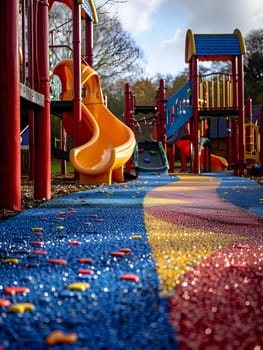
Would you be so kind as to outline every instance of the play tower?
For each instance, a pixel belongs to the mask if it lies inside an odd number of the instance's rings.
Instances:
[[[74,93],[73,100],[51,107],[62,110],[69,109],[74,113],[74,142],[76,146],[79,142],[81,111],[81,20],[85,20],[85,61],[92,66],[92,25],[98,21],[96,11],[93,0],[20,0],[0,1],[0,46],[1,50],[0,71],[0,147],[1,151],[0,172],[0,209],[21,210],[21,167],[20,136],[22,116],[28,121],[29,127],[30,167],[30,177],[34,184],[34,198],[39,200],[51,198],[51,149],[50,116],[51,112],[50,89],[49,44],[49,22],[48,17],[49,11],[55,1],[63,3],[72,10],[72,19],[73,25],[72,42],[74,85]]]
[[[244,89],[243,56],[246,52],[245,45],[241,32],[237,29],[231,34],[195,34],[189,29],[186,34],[185,51],[185,60],[189,65],[189,81],[169,99],[166,105],[167,119],[166,132],[168,141],[189,120],[190,124],[191,171],[196,174],[200,173],[200,137],[203,136],[204,128],[200,121],[215,117],[226,117],[226,129],[232,131],[233,143],[233,152],[230,140],[232,134],[226,135],[228,138],[228,164],[234,163],[234,170],[236,175],[243,175],[244,169],[244,134],[245,112]],[[223,72],[217,72],[207,75],[200,75],[199,70],[199,62],[203,61],[228,61],[231,65],[231,72],[227,74]]]

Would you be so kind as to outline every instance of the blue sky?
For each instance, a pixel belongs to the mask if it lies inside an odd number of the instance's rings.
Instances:
[[[124,29],[128,31],[144,52],[147,62],[146,73],[151,76],[157,73],[164,74],[171,74],[176,75],[186,67],[184,61],[185,39],[186,32],[189,28],[195,33],[232,33],[236,27],[240,29],[244,37],[252,30],[259,29],[263,29],[263,7],[262,0],[151,0],[126,0],[128,1],[119,5],[119,17]]]

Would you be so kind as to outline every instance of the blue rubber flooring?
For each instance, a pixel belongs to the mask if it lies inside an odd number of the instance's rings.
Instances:
[[[21,314],[8,312],[8,308],[0,308],[0,345],[6,350],[29,349],[40,350],[49,348],[44,341],[51,331],[57,329],[67,333],[76,333],[79,340],[75,343],[54,345],[52,349],[73,349],[106,350],[131,349],[171,350],[177,349],[173,328],[169,325],[167,300],[159,295],[159,281],[145,231],[142,200],[145,194],[152,189],[176,180],[175,177],[149,175],[129,183],[109,186],[101,186],[93,190],[72,194],[46,203],[38,208],[28,210],[6,221],[0,223],[1,239],[0,248],[1,268],[0,298],[9,299],[12,304],[29,302],[35,306],[35,311],[27,311]],[[7,286],[24,286],[30,289],[30,293],[7,296],[4,292]],[[91,287],[83,291],[68,290],[67,285],[77,282],[87,282]],[[131,248],[131,253],[121,258],[108,255],[123,248]],[[121,275],[131,273],[139,276],[139,282],[120,280]],[[68,263],[64,265],[50,264],[49,259],[64,259]],[[92,264],[79,264],[78,258],[92,258]],[[5,258],[14,258],[19,260],[18,264],[4,264]],[[93,275],[78,274],[79,269],[92,269]],[[46,255],[35,254],[34,250],[44,250]],[[35,242],[42,242],[43,246],[37,246]],[[76,241],[76,245],[68,244]],[[35,236],[40,232],[41,236]]]
[[[230,202],[251,212],[257,215],[263,216],[263,186],[261,186],[254,180],[244,177],[232,176],[228,174],[213,173],[212,176],[221,178],[221,183],[217,190],[218,194]]]
[[[175,331],[169,324],[167,299],[160,296],[159,289],[160,285],[155,263],[151,256],[151,248],[148,243],[144,224],[143,199],[146,193],[155,188],[178,180],[177,177],[150,175],[145,174],[139,178],[127,183],[108,186],[100,186],[95,189],[72,194],[44,203],[41,207],[28,210],[6,221],[0,222],[1,241],[0,246],[0,298],[10,299],[11,304],[28,302],[34,305],[35,310],[22,313],[10,313],[7,307],[0,307],[0,345],[6,350],[31,349],[36,350],[57,349],[74,350],[134,350],[138,349],[159,350],[177,350],[178,346],[175,337]],[[218,193],[232,203],[247,209],[259,215],[263,215],[263,188],[253,180],[227,175],[209,173],[208,175],[219,176],[222,181],[218,189]],[[45,344],[45,340],[49,333],[57,328],[66,333],[77,333],[78,341],[71,345],[61,344],[50,347]],[[28,287],[30,291],[23,294],[5,295],[6,286]],[[83,291],[69,290],[67,285],[77,282],[87,282],[91,287]],[[129,273],[139,276],[139,282],[120,280],[121,275]],[[123,248],[131,248],[131,253],[122,257],[111,256],[110,253],[118,251]],[[49,259],[63,259],[68,263],[63,265],[51,264]],[[79,263],[78,258],[91,258],[93,263],[87,264]],[[18,264],[8,264],[4,262],[6,258],[18,259]],[[89,269],[94,272],[90,275],[80,274],[79,269]],[[46,255],[36,254],[35,250],[45,251]],[[42,242],[40,247],[37,242]]]

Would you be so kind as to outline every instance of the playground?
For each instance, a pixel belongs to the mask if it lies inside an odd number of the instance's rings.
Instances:
[[[136,106],[134,96],[128,83],[124,87],[124,121],[118,118],[106,107],[99,75],[92,66],[92,27],[99,21],[93,0],[59,0],[72,11],[73,35],[72,57],[59,62],[51,73],[60,80],[59,100],[51,100],[50,93],[48,14],[54,1],[21,1],[21,12],[16,1],[0,2],[0,45],[4,54],[0,62],[1,110],[0,146],[3,151],[0,166],[0,209],[6,213],[0,223],[0,350],[34,349],[111,350],[177,350],[242,349],[261,350],[263,342],[262,278],[263,238],[263,168],[262,106],[255,107],[252,100],[244,98],[243,58],[246,52],[245,42],[238,28],[229,34],[195,34],[189,28],[185,41],[185,60],[189,65],[189,81],[170,97],[166,98],[165,81],[161,79],[154,106]],[[72,148],[66,153],[74,172],[69,180],[62,174],[57,180],[51,177],[51,137],[50,127],[53,112],[61,119],[61,130],[72,139]],[[229,73],[217,72],[204,76],[199,75],[200,61],[229,61],[231,68]],[[29,165],[28,188],[21,175],[23,138],[28,138]],[[149,134],[146,140],[136,140],[136,131],[146,119],[137,118],[137,113],[150,115]],[[84,26],[85,53],[81,55],[81,22]],[[19,18],[22,24],[22,38],[29,37],[19,46]],[[27,121],[26,134],[21,134],[21,124]],[[216,147],[219,137],[224,147],[220,152]],[[181,168],[175,169],[176,156]]]
[[[1,223],[1,268],[4,273],[1,279],[1,345],[3,349],[68,349],[207,349],[212,346],[218,348],[251,349],[260,348],[262,341],[262,319],[261,300],[263,187],[252,180],[227,174],[184,175],[178,176],[152,175],[148,173],[136,179],[125,183],[106,185],[56,198],[36,208],[29,209]]]

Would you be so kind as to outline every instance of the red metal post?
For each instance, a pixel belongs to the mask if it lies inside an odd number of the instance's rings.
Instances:
[[[73,139],[74,147],[80,146],[80,131],[82,114],[81,107],[81,90],[82,92],[81,85],[81,5],[76,1],[78,0],[73,0],[73,63],[74,93],[73,107],[74,117],[74,122]]]
[[[261,108],[261,121],[260,125],[261,123],[259,134],[260,132],[260,159],[259,159],[261,167],[260,168],[260,175],[263,176],[263,105]]]
[[[252,99],[250,98],[246,98],[245,103],[245,112],[246,122],[251,123],[252,123],[252,118],[253,114],[252,109]]]
[[[202,149],[203,155],[203,171],[207,172],[208,171],[210,170],[210,163],[209,159],[210,154],[208,145],[207,144],[203,146],[203,151]],[[207,119],[205,119],[201,121],[201,125],[200,136],[205,137],[207,136],[208,123]]]
[[[126,83],[124,88],[125,90],[125,112],[124,110],[125,118],[125,122],[134,132],[134,123],[131,123],[131,119],[133,119],[134,115],[134,111],[133,96],[128,83]]]
[[[66,145],[67,137],[65,129],[63,127],[63,123],[61,119],[60,121],[60,148],[62,151],[66,151]],[[66,161],[65,159],[61,159],[61,173],[62,175],[66,175],[67,171]]]
[[[161,136],[161,131],[160,124],[161,126],[160,115],[160,90],[159,88],[155,97],[156,112],[156,128],[157,126],[156,135],[156,140],[159,141]]]
[[[191,67],[192,93],[193,118],[192,119],[192,128],[190,137],[191,143],[191,154],[192,172],[196,174],[200,174],[200,168],[199,145],[199,125],[198,121],[199,117],[198,110],[198,61],[197,57],[193,56],[192,60]]]
[[[232,59],[232,88],[233,104],[233,108],[236,109],[238,105],[237,94],[237,59],[235,55]]]
[[[239,152],[238,141],[239,133],[238,122],[236,121],[234,121],[233,130],[233,149],[234,149],[233,153],[234,171],[234,175],[238,175],[238,166]]]
[[[169,171],[170,173],[174,173],[175,169],[175,144],[173,144],[168,146],[168,151],[169,167]]]
[[[245,113],[244,92],[244,82],[243,61],[243,56],[241,55],[239,56],[238,57],[238,107],[239,113],[238,117],[239,129],[239,174],[240,176],[244,175],[244,171],[245,151],[244,137],[245,119]]]
[[[91,66],[93,65],[93,23],[87,15],[86,22],[86,59],[87,63]]]
[[[132,119],[134,118],[133,111],[134,113],[134,101],[133,96],[131,92],[130,87],[128,83],[126,83],[124,87],[125,91],[125,106],[124,114],[126,126],[127,124],[134,132],[134,123],[132,123]],[[126,173],[129,174],[131,173],[131,160],[129,160],[126,164]]]
[[[26,29],[26,25],[25,18],[26,20],[25,11],[25,0],[22,0],[22,38],[22,75],[21,80],[24,85],[26,82],[26,58],[25,60],[26,54],[26,32],[25,27]],[[21,62],[20,63],[21,65]]]
[[[206,172],[210,170],[209,167],[209,149],[207,145],[206,144],[203,148],[203,170]]]
[[[227,160],[229,165],[228,168],[230,171],[232,168],[232,123],[230,118],[228,116],[226,120],[227,126],[226,124],[227,129],[226,133],[227,141]]]
[[[245,125],[245,152],[249,152],[250,153],[254,151],[254,150],[258,151],[257,147],[255,147],[254,138],[255,137],[254,132],[254,128],[250,125]],[[250,98],[246,98],[245,103],[245,122],[251,124],[252,122],[252,114],[253,116],[252,107],[252,99]]]
[[[44,95],[45,105],[37,114],[37,118],[35,120],[35,166],[34,193],[35,199],[41,200],[42,198],[49,199],[51,198],[51,148],[50,115],[50,93],[49,70],[49,50],[48,11],[48,0],[37,1],[35,5],[37,10],[36,25],[37,31],[36,42],[37,40],[36,50],[36,60],[35,83],[35,89],[39,92]]]
[[[29,0],[28,3],[28,69],[29,87],[34,90],[35,80],[34,76],[35,58],[35,47],[34,34],[35,22],[34,13],[33,0]],[[34,119],[34,113],[33,109],[28,111],[29,127],[29,156],[30,162],[29,177],[32,181],[34,179],[35,165],[35,150]]]
[[[19,79],[19,58],[18,35],[18,0],[0,1],[0,47],[1,51],[0,68],[0,147],[1,151],[0,172],[0,208],[12,210],[21,210],[21,166],[20,143],[20,102]]]
[[[165,80],[161,79],[159,83],[159,105],[160,111],[159,109],[160,125],[160,136],[159,141],[161,141],[163,145],[164,150],[166,151],[166,107],[165,87]]]

